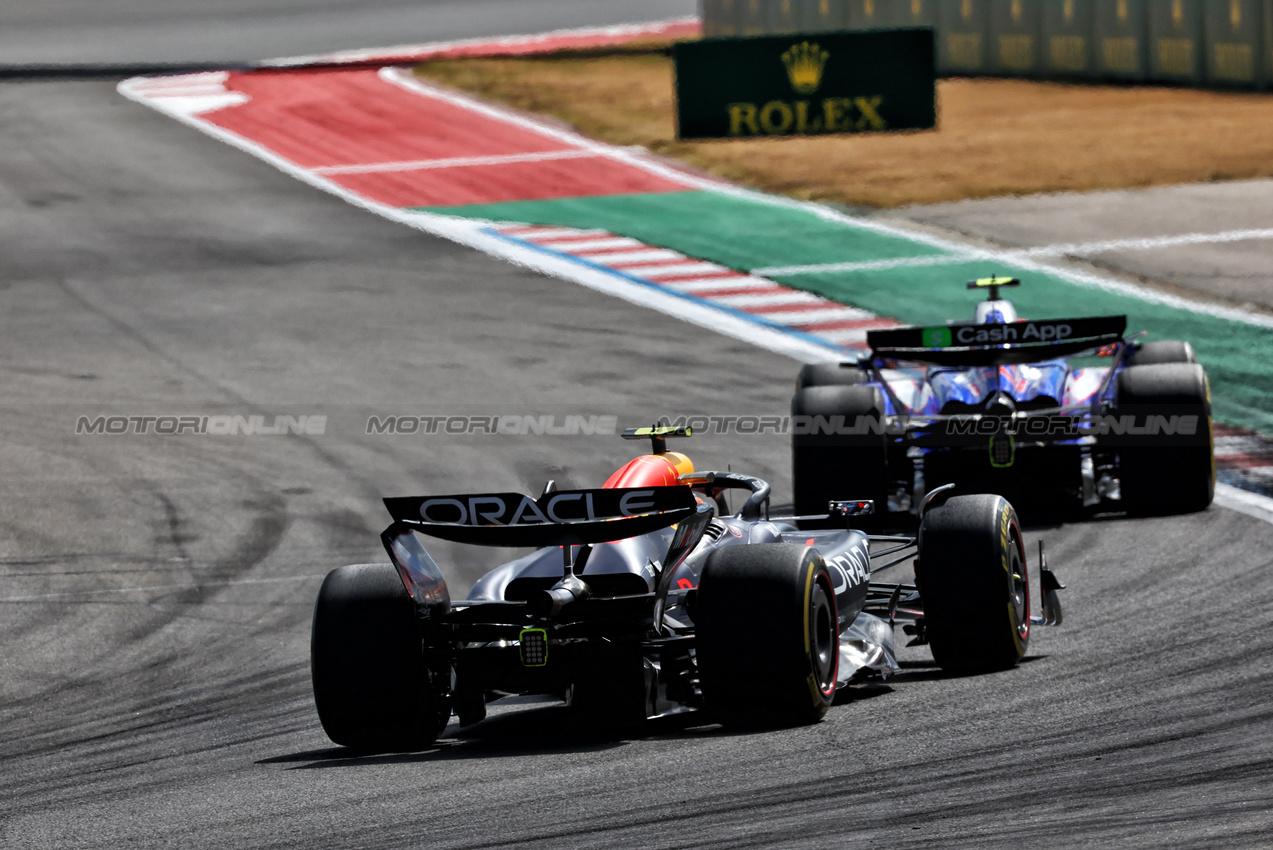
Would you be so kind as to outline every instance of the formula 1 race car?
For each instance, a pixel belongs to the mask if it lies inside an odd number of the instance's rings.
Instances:
[[[1067,513],[1076,509],[1119,510],[1134,514],[1166,514],[1202,510],[1211,503],[1215,483],[1209,384],[1187,341],[1141,342],[1141,334],[1125,336],[1126,316],[1027,321],[1018,319],[1012,304],[998,295],[1001,288],[1019,286],[1018,279],[995,277],[968,282],[968,288],[988,290],[972,322],[933,327],[908,327],[868,332],[869,353],[854,361],[810,364],[801,369],[791,407],[795,511],[812,512],[834,498],[870,498],[896,512],[911,509],[920,494],[943,484],[958,483],[961,492],[999,493],[1027,513]]]
[[[695,471],[688,456],[666,450],[666,438],[690,435],[685,428],[653,427],[624,432],[628,438],[653,440],[653,452],[626,463],[598,489],[562,491],[550,481],[538,499],[510,492],[384,499],[394,521],[381,537],[393,563],[345,566],[328,574],[318,595],[311,628],[314,699],[323,728],[335,743],[360,748],[413,749],[430,745],[455,713],[463,727],[484,719],[488,702],[512,694],[555,694],[579,710],[622,723],[702,709],[726,725],[759,726],[811,723],[823,717],[838,691],[861,678],[896,672],[892,626],[899,621],[948,671],[979,672],[1011,667],[1024,655],[1033,626],[1060,624],[1059,584],[1044,562],[1040,544],[1041,615],[1032,617],[1025,547],[1014,510],[1001,496],[929,494],[918,537],[873,537],[846,527],[850,518],[871,513],[871,501],[845,501],[824,507],[819,518],[838,517],[841,528],[798,532],[794,517],[768,517],[770,485],[739,473]],[[465,600],[451,600],[444,577],[417,534],[475,545],[533,547],[536,551],[494,568],[475,584]],[[875,583],[872,573],[915,559],[916,583]],[[747,494],[738,512],[727,514],[726,491]]]

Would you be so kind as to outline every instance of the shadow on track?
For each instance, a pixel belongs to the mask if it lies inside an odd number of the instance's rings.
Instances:
[[[532,707],[514,707],[489,717],[474,726],[463,728],[451,726],[435,744],[424,750],[405,752],[373,751],[339,747],[303,751],[257,760],[260,765],[288,764],[290,770],[345,768],[451,760],[478,759],[607,752],[644,739],[666,741],[708,737],[735,737],[769,733],[772,729],[726,729],[701,712],[692,712],[621,726],[605,718],[584,716],[562,704],[537,704]],[[836,697],[836,705],[862,701],[893,693],[892,688],[879,681],[854,686]]]

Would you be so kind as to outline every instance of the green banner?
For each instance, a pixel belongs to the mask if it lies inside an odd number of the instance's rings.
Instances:
[[[1202,0],[1149,0],[1149,78],[1156,80],[1197,84],[1203,80]]]
[[[1146,26],[1148,17],[1147,0],[1093,0],[1095,6],[1094,15],[1095,62],[1098,76],[1111,79],[1136,80],[1145,79],[1148,71],[1147,38]]]
[[[739,27],[738,32],[743,35],[756,35],[766,33],[770,24],[769,19],[769,0],[734,0],[740,5],[739,14]]]
[[[847,28],[853,30],[860,30],[887,27],[892,24],[889,4],[889,0],[847,0]]]
[[[1093,6],[1100,0],[1044,0],[1042,23],[1042,67],[1045,74],[1052,77],[1089,77],[1095,74]]]
[[[1204,6],[1204,28],[1206,51],[1206,81],[1212,84],[1254,87],[1265,82],[1261,52],[1262,45],[1264,0],[1207,0]]]
[[[846,26],[846,0],[799,0],[802,4],[802,12],[803,28],[805,32],[822,32],[843,30]]]
[[[890,0],[892,8],[891,21],[894,26],[905,27],[936,27],[938,22],[937,7],[938,0]]]
[[[803,13],[804,9],[801,0],[766,0],[769,11],[767,33],[796,33],[804,30]]]
[[[930,128],[936,123],[932,30],[926,29],[899,29],[851,33],[846,32],[677,42],[673,47],[679,138],[813,135]]]
[[[980,74],[989,72],[991,59],[988,41],[988,29],[990,0],[939,0],[938,10],[939,14],[937,65],[939,72],[946,75],[963,74]]]
[[[703,35],[707,37],[731,36],[739,34],[739,7],[743,0],[701,0]]]
[[[1041,56],[1040,48],[1042,0],[992,0],[990,17],[991,55],[991,72],[999,74],[1021,76],[1033,76],[1039,72]]]
[[[1273,0],[1263,0],[1262,11],[1262,35],[1261,42],[1263,49],[1264,86],[1273,85]]]

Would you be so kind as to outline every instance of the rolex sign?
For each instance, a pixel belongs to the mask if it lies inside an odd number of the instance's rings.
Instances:
[[[712,38],[673,45],[676,80],[679,138],[712,137],[742,138],[868,132],[935,127],[935,87],[933,30],[926,28],[854,32],[839,32],[739,38]]]

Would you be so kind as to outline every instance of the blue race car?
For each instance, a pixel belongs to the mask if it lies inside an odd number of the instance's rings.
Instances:
[[[1205,509],[1212,500],[1215,482],[1209,384],[1187,341],[1142,341],[1143,334],[1126,335],[1126,316],[1023,321],[999,290],[1021,285],[1016,278],[992,277],[968,282],[968,288],[988,291],[971,322],[868,332],[869,353],[855,361],[809,364],[801,369],[791,407],[795,512],[809,515],[850,494],[896,511],[909,511],[922,493],[952,483],[962,492],[998,492],[1024,512],[1065,512],[1068,508],[1148,514],[1181,513]]]

